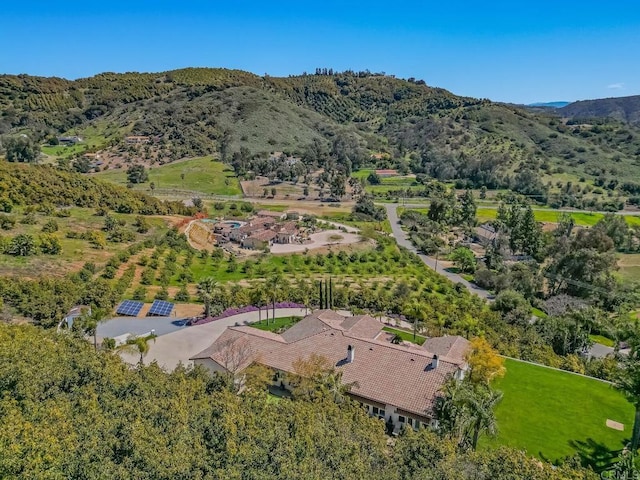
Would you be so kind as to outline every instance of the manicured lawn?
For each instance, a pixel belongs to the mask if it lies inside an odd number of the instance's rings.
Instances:
[[[156,190],[164,192],[168,190],[187,190],[207,194],[230,195],[240,195],[241,191],[238,180],[231,169],[218,161],[212,161],[211,157],[202,157],[168,164],[149,169],[149,181],[133,187],[137,189],[149,190],[151,181],[155,184]],[[97,174],[99,178],[123,185],[127,184],[126,170],[108,170]],[[184,180],[181,178],[184,173]]]
[[[384,331],[396,334],[401,337],[403,341],[407,341],[421,345],[425,342],[426,338],[417,334],[415,340],[414,339],[413,333],[405,330],[391,327],[383,327]]]
[[[591,334],[593,335],[589,335],[590,339],[594,342],[610,347],[614,347],[615,343],[614,340],[611,339],[607,337],[600,335],[595,335]]]
[[[505,363],[507,371],[506,376],[495,381],[494,387],[504,393],[503,399],[496,409],[499,431],[496,439],[482,439],[482,446],[496,446],[502,444],[525,450],[530,454],[551,461],[579,453],[586,459],[602,467],[607,461],[606,457],[614,457],[630,436],[634,415],[634,409],[621,393],[605,382],[518,361],[507,359]],[[606,426],[607,419],[623,423],[624,431],[617,431]]]
[[[299,321],[302,317],[294,316],[284,317],[276,318],[274,322],[271,318],[268,324],[264,319],[260,322],[256,322],[251,324],[251,326],[265,331],[277,331],[281,329],[285,329],[290,327]]]

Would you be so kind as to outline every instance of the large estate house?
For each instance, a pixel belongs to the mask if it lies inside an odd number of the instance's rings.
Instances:
[[[251,364],[258,363],[274,370],[274,384],[287,389],[286,374],[295,374],[294,361],[308,357],[313,353],[323,356],[342,373],[342,381],[353,386],[348,395],[367,409],[368,413],[392,423],[395,433],[405,425],[417,428],[422,424],[432,424],[434,403],[443,384],[451,377],[462,379],[468,367],[464,359],[470,343],[460,336],[447,336],[428,339],[421,347],[410,343],[398,344],[390,343],[394,335],[382,330],[383,324],[368,315],[346,317],[330,310],[318,310],[299,321],[280,335],[248,326],[229,327],[210,347],[191,358],[196,365],[201,365],[210,371],[238,375]]]
[[[246,222],[237,222],[231,221],[216,223],[213,228],[214,237],[218,243],[233,242],[239,244],[241,247],[255,250],[269,247],[274,243],[286,244],[293,243],[302,237],[295,221],[285,221],[286,214],[278,212],[274,212],[260,211],[258,215]]]

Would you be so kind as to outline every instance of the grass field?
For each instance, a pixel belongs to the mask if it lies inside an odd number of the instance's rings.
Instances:
[[[619,254],[618,263],[619,268],[620,266],[619,272],[623,279],[629,281],[635,281],[640,280],[640,254]]]
[[[399,335],[403,341],[407,341],[421,345],[426,341],[426,337],[420,335],[416,335],[415,341],[414,338],[413,333],[405,330],[391,327],[383,327],[383,331],[384,331]]]
[[[601,335],[595,335],[593,334],[588,337],[594,342],[610,347],[614,347],[615,343],[614,340],[611,339]]]
[[[569,213],[577,225],[584,226],[592,226],[599,222],[605,214],[582,212]],[[557,210],[550,209],[534,210],[535,221],[547,223],[557,223],[559,218],[562,213]],[[497,208],[483,207],[477,207],[477,218],[479,223],[494,220],[497,214]],[[625,215],[624,218],[630,226],[640,225],[640,216],[629,215]],[[410,210],[425,214],[428,214],[428,208],[411,208],[399,207],[398,212],[399,216],[404,210]]]
[[[503,392],[504,396],[496,411],[500,434],[494,439],[483,438],[483,446],[494,446],[502,444],[525,450],[530,454],[546,460],[553,461],[578,453],[587,461],[599,467],[603,466],[620,451],[630,436],[634,415],[634,409],[624,396],[607,383],[573,374],[513,360],[507,359],[505,364],[507,372],[504,378],[495,381],[494,387]],[[617,431],[606,426],[606,419],[624,423],[624,431]]]
[[[220,162],[212,161],[212,157],[202,157],[176,162],[149,169],[149,181],[143,184],[135,185],[134,189],[150,190],[150,183],[153,182],[157,191],[178,190],[187,190],[207,194],[230,195],[240,195],[241,191],[239,183],[232,170]],[[123,185],[127,184],[126,170],[108,170],[97,174],[99,178]],[[184,180],[181,178],[184,173]]]
[[[277,318],[274,321],[270,319],[268,325],[266,319],[259,322],[252,323],[251,326],[260,329],[260,330],[276,332],[282,329],[286,329],[290,327],[299,321],[302,317],[292,316],[283,317]]]

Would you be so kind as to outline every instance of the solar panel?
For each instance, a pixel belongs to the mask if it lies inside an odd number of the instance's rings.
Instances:
[[[170,316],[171,313],[174,307],[174,304],[170,302],[159,300],[155,300],[149,310],[147,315],[152,316],[150,315],[159,316]]]
[[[131,316],[137,316],[144,304],[143,302],[137,301],[128,300],[124,300],[119,306],[116,311],[116,314],[120,315]]]

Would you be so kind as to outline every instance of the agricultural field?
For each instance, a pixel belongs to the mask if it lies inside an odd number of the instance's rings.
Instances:
[[[640,280],[640,254],[618,254],[618,264],[619,268],[618,272],[624,280],[631,281],[635,281]]]
[[[577,451],[586,462],[600,468],[616,456],[630,437],[634,416],[634,408],[624,397],[609,384],[598,380],[519,361],[506,359],[506,376],[495,381],[493,386],[504,393],[503,399],[496,409],[499,432],[495,439],[483,440],[483,447],[505,445],[525,450],[530,454],[549,461],[556,461],[573,454]],[[607,419],[624,424],[623,431],[616,430],[607,426]]]
[[[600,213],[578,212],[569,213],[574,220],[576,225],[583,226],[592,226],[599,222],[605,215]],[[559,218],[563,212],[548,208],[550,209],[537,209],[533,210],[536,221],[546,223],[557,223]],[[495,220],[497,213],[497,207],[493,208],[480,205],[477,209],[477,218],[479,223]],[[625,215],[624,217],[627,223],[631,226],[640,226],[640,216],[632,215]],[[399,216],[404,211],[409,210],[416,211],[423,214],[427,214],[429,210],[426,205],[425,208],[415,208],[399,207],[398,212]]]
[[[203,157],[174,162],[147,170],[149,174],[148,182],[134,185],[134,189],[141,190],[158,195],[169,195],[182,192],[194,195],[211,195],[238,196],[242,194],[237,177],[231,169],[220,162],[213,160],[211,156]],[[109,170],[96,174],[100,179],[127,186],[127,176],[125,168],[118,170]],[[151,182],[155,188],[151,192]]]
[[[20,234],[30,235],[37,241],[47,227],[56,224],[58,229],[49,233],[58,239],[62,248],[59,254],[43,254],[39,252],[33,255],[19,256],[0,254],[0,275],[11,277],[16,276],[30,278],[42,275],[57,277],[79,270],[85,262],[91,262],[97,265],[104,263],[111,257],[133,243],[164,234],[172,223],[169,217],[145,217],[149,230],[145,233],[139,233],[134,225],[137,215],[128,214],[110,213],[111,217],[124,224],[121,229],[129,234],[132,239],[122,242],[108,241],[109,234],[103,231],[105,217],[96,215],[95,209],[73,207],[46,214],[35,212],[27,213],[26,209],[15,209],[8,217],[16,221],[12,228],[0,230],[0,235],[6,242]],[[69,237],[80,237],[84,233],[98,231],[104,234],[106,242],[102,248],[96,248],[86,239]]]

